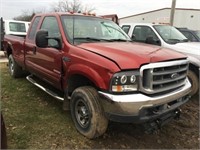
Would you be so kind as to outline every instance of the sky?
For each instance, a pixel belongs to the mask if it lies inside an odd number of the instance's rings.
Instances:
[[[85,6],[87,6],[95,8],[94,12],[98,15],[113,14],[117,14],[119,18],[127,16],[145,12],[154,10],[162,8],[171,7],[172,0],[80,0],[81,3]],[[22,14],[23,11],[42,10],[47,12],[60,0],[0,0],[0,17],[2,17],[5,19],[11,19]],[[176,0],[176,8],[183,8],[200,9],[200,0]]]

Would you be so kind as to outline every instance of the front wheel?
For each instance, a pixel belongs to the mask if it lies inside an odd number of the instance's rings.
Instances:
[[[197,76],[194,71],[190,70],[188,71],[188,75],[189,81],[190,81],[192,85],[192,89],[190,95],[192,96],[198,93],[199,89],[199,81]]]
[[[71,113],[73,121],[75,124],[77,130],[82,134],[88,138],[91,139],[95,138],[102,135],[106,130],[108,125],[108,121],[104,114],[103,110],[100,103],[99,102],[99,96],[97,92],[94,88],[87,86],[83,86],[85,87],[80,87],[75,90],[72,94],[71,100],[70,103]]]

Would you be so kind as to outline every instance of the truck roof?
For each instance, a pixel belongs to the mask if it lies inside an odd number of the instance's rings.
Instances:
[[[36,14],[36,16],[44,16],[55,15],[53,16],[57,15],[55,16],[68,15],[76,15],[83,16],[87,16],[92,17],[90,16],[101,18],[103,17],[98,16],[97,17],[95,13],[81,13],[67,12],[53,12],[51,13],[44,13]]]
[[[144,25],[148,26],[159,25],[167,25],[169,24],[165,24],[155,23],[120,23],[120,26],[125,25],[133,25],[131,26],[140,25]]]

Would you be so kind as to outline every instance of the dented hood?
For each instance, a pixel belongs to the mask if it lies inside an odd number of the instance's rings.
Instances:
[[[107,43],[101,42],[97,43],[83,43],[77,46],[81,48],[97,54],[110,60],[117,64],[120,68],[121,69],[128,69],[139,68],[141,65],[150,63],[159,62],[178,59],[185,58],[186,58],[186,56],[177,52],[157,46],[155,46],[147,44],[138,43],[134,42],[135,43],[129,42],[109,42]]]

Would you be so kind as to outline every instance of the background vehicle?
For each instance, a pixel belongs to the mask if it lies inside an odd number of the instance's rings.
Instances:
[[[10,72],[13,77],[21,77],[24,70],[32,73],[26,78],[32,83],[40,88],[58,100],[62,100],[64,109],[68,109],[70,104],[71,115],[77,130],[85,136],[91,139],[100,136],[107,130],[108,120],[121,122],[142,123],[148,124],[148,130],[153,130],[160,127],[172,119],[179,117],[180,113],[179,107],[188,101],[191,85],[187,78],[188,61],[185,55],[166,49],[161,49],[160,47],[138,43],[132,43],[130,39],[117,24],[110,20],[88,15],[69,13],[54,13],[50,14],[39,14],[34,17],[31,23],[29,31],[25,39],[17,36],[5,35],[4,40],[4,46],[6,50],[9,61],[9,68]],[[166,56],[162,53],[170,53]]]
[[[3,149],[7,149],[7,139],[6,128],[2,113],[1,111],[1,122],[0,120],[1,124],[1,143],[0,148]]]
[[[172,49],[185,54],[187,55],[190,62],[189,78],[192,83],[192,90],[191,95],[198,94],[199,92],[199,80],[200,60],[200,43],[196,42],[188,42],[188,39],[179,31],[174,27],[172,26],[160,24],[142,23],[124,23],[126,24],[121,24],[122,29],[131,37],[133,41],[139,42],[156,45]]]
[[[5,34],[12,35],[22,36],[26,36],[29,26],[30,22],[23,21],[9,20],[5,20],[3,21],[4,25],[4,30]]]
[[[1,50],[3,50],[3,45],[4,33],[3,22],[3,18],[1,16],[0,21],[0,27],[1,41]]]
[[[9,35],[12,35],[24,37],[26,36],[30,23],[30,22],[23,21],[9,20],[3,20],[3,18],[1,18],[0,23],[1,39],[1,50],[3,50],[3,42],[2,44],[4,37],[5,34]]]
[[[189,41],[194,42],[200,42],[200,31],[198,30],[192,30],[185,28],[177,28]]]

